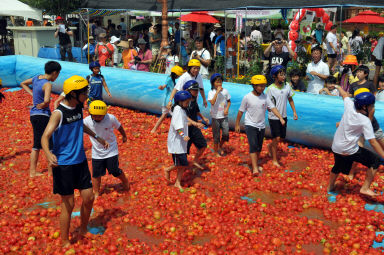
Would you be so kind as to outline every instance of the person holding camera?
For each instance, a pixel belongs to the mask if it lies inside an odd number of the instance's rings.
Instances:
[[[197,37],[195,40],[195,48],[196,48],[191,54],[191,59],[196,59],[200,61],[201,65],[200,70],[200,74],[203,79],[209,79],[209,72],[208,68],[211,63],[211,56],[209,51],[202,46],[204,42],[202,37]]]
[[[58,23],[58,27],[56,30],[54,36],[55,38],[59,37],[60,53],[62,62],[63,60],[64,62],[66,58],[66,54],[68,54],[68,59],[69,61],[73,61],[72,48],[72,43],[70,37],[71,36],[73,36],[73,32],[71,30],[68,26],[64,24],[64,20],[62,17],[58,16],[56,19],[57,25]]]
[[[134,57],[135,61],[136,66],[137,64],[137,69],[135,70],[149,72],[150,70],[150,66],[152,62],[152,54],[151,50],[147,47],[147,42],[142,38],[141,37],[138,41],[139,50],[138,54],[139,55]]]
[[[267,74],[269,74],[271,69],[275,66],[278,65],[282,65],[286,70],[288,62],[293,58],[295,53],[292,51],[291,47],[288,46],[287,41],[283,40],[282,40],[278,38],[274,41],[266,48],[264,52],[264,56],[269,60]],[[270,84],[274,81],[271,79],[273,78],[268,75],[267,76],[268,84]],[[287,48],[288,52],[283,51],[283,47]]]

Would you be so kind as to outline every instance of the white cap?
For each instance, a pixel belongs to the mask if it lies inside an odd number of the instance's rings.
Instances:
[[[110,43],[113,44],[118,41],[120,41],[120,38],[116,37],[117,36],[112,36],[111,39]]]

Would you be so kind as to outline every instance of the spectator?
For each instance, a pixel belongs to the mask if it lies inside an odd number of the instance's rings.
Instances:
[[[165,57],[166,67],[165,74],[166,74],[170,75],[171,73],[172,68],[178,65],[179,65],[179,58],[175,48],[172,47],[168,45],[163,48],[167,50],[167,54]]]
[[[174,26],[175,26],[175,30],[174,35],[175,43],[177,47],[177,49],[179,48],[181,39],[180,28],[180,26],[178,22],[176,22]]]
[[[294,55],[295,54],[292,50],[291,47],[287,47],[287,42],[279,39],[278,39],[274,41],[265,49],[264,54],[264,56],[269,60],[267,73],[270,73],[271,68],[277,65],[281,65],[286,69],[288,63]],[[273,82],[271,77],[268,74],[268,79],[270,85]],[[288,53],[283,51],[283,46],[284,46],[288,49]],[[274,49],[274,51],[271,50]]]
[[[133,45],[133,39],[128,39],[128,43],[127,41],[121,41],[119,45],[117,45],[125,49],[123,50],[122,54],[122,57],[124,65],[123,66],[124,69],[134,69],[136,68],[132,68],[135,64],[135,58],[138,54],[136,50]]]
[[[364,65],[360,65],[356,70],[356,76],[358,79],[358,81],[351,84],[349,90],[350,97],[354,97],[355,91],[361,88],[365,88],[369,89],[370,93],[374,94],[375,96],[376,92],[376,89],[372,82],[368,80],[369,73],[370,71],[368,67]]]
[[[260,27],[260,30],[262,34],[263,40],[264,43],[272,41],[272,35],[270,23],[268,19],[266,20],[262,20]]]
[[[325,81],[325,87],[321,89],[320,88],[319,94],[323,95],[338,96],[340,95],[338,89],[336,89],[336,83],[337,81],[335,77],[333,76],[329,76]]]
[[[352,55],[356,56],[359,63],[360,63],[363,58],[363,54],[361,50],[363,43],[362,37],[360,35],[360,31],[359,29],[355,29],[353,32],[352,36],[349,41],[351,52]]]
[[[208,79],[209,77],[209,72],[208,68],[211,63],[211,56],[209,51],[203,47],[203,38],[199,37],[198,36],[195,40],[195,49],[191,54],[190,59],[196,59],[200,61],[201,65],[200,70],[200,74],[203,79]]]
[[[96,59],[98,59],[101,66],[113,66],[114,63],[113,62],[112,55],[113,57],[114,47],[108,42],[107,41],[106,35],[105,33],[101,33],[100,35],[99,33],[99,43],[96,45],[95,54]]]
[[[106,30],[101,26],[101,22],[99,21],[94,22],[96,23],[96,27],[94,29],[94,34],[93,36],[97,39],[99,39],[99,35],[103,33],[106,34]]]
[[[379,90],[376,95],[376,100],[379,101],[384,101],[384,76],[381,76],[378,78]]]
[[[233,34],[233,33],[229,33],[226,44],[226,69],[227,69],[226,73],[229,74],[230,74],[231,78],[234,74],[234,69],[236,61],[236,56],[237,42],[238,44],[236,36],[235,38]]]
[[[336,58],[338,53],[337,36],[336,35],[337,25],[332,25],[331,28],[326,37],[326,43],[328,58],[328,62],[329,68],[333,73],[335,66],[336,62]]]
[[[110,37],[114,36],[118,38],[122,37],[121,36],[121,32],[117,30],[116,31],[116,26],[113,22],[110,26],[110,28],[108,32]]]
[[[124,18],[119,19],[121,20],[120,24],[119,24],[121,27],[122,31],[124,31],[124,35],[126,30],[127,30],[127,26],[125,22]]]
[[[149,33],[149,40],[151,48],[152,53],[155,58],[155,60],[160,52],[160,47],[162,38],[161,33],[161,26],[160,24],[156,24],[153,28],[153,32]]]
[[[253,30],[250,35],[250,39],[260,45],[263,43],[263,36],[261,32],[259,27],[255,26],[253,26],[252,29]]]
[[[93,61],[95,56],[95,52],[96,44],[93,36],[89,36],[89,45],[87,42],[85,45],[82,49],[84,52],[85,50],[85,54],[88,55],[88,45],[89,47],[89,52],[90,58],[89,58],[91,62]]]
[[[223,28],[219,28],[218,30],[217,28],[217,36],[215,40],[214,51],[214,57],[219,56],[224,56],[225,52],[225,39],[224,30]]]
[[[308,85],[307,92],[315,94],[318,94],[320,90],[324,87],[324,83],[325,79],[329,76],[329,69],[328,65],[324,63],[321,59],[322,53],[322,48],[320,47],[316,47],[312,49],[311,58],[312,56],[312,62],[308,64],[306,72],[307,72],[307,76],[306,76],[309,81]]]
[[[55,32],[54,36],[55,38],[59,37],[60,53],[62,62],[63,60],[64,62],[66,58],[66,54],[68,54],[68,59],[69,61],[73,61],[72,48],[72,43],[70,37],[71,36],[73,36],[73,32],[71,30],[68,26],[64,24],[64,20],[59,15],[56,19],[56,21],[58,25],[58,27]]]
[[[382,64],[384,49],[384,37],[380,37],[376,46],[372,54],[375,58],[375,66],[376,66],[375,70],[374,81],[373,81],[375,86],[377,86],[378,79],[380,72]]]
[[[137,69],[138,71],[142,71],[149,72],[150,70],[150,66],[152,62],[152,54],[151,50],[147,47],[147,42],[143,39],[141,37],[138,41],[139,50],[138,55],[138,56],[134,58],[137,59]]]
[[[316,25],[316,29],[314,29],[311,35],[311,36],[315,38],[319,45],[321,45],[323,42],[323,38],[324,34],[323,25],[320,23],[319,23]]]
[[[296,91],[302,92],[306,92],[306,87],[304,83],[300,78],[300,70],[298,69],[293,69],[290,73],[290,84],[293,90]]]
[[[275,40],[280,39],[280,40],[284,40],[284,30],[282,28],[281,24],[278,24],[275,31],[274,32],[274,36]]]
[[[342,51],[343,55],[346,55],[350,53],[350,49],[348,39],[346,35],[345,36],[345,31],[344,33],[342,30],[341,35],[340,41],[342,46]]]
[[[211,33],[213,30],[213,26],[211,25],[207,25],[206,28],[206,30],[203,37],[203,47],[209,51],[211,53],[213,53],[213,44],[210,37]]]
[[[91,30],[91,34],[94,38],[96,37],[95,32],[95,30],[97,27],[96,23],[94,19],[91,19],[90,22],[89,26]]]
[[[115,37],[117,36],[112,36],[110,42],[113,47],[114,50],[113,51],[112,60],[113,58],[113,66],[117,67],[121,60],[121,56],[120,54],[117,46],[120,42],[120,38]]]

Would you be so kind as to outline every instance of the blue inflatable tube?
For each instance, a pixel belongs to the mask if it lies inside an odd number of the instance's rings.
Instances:
[[[297,143],[315,147],[330,148],[336,128],[336,122],[340,121],[344,108],[341,97],[336,97],[320,95],[313,95],[305,93],[297,92],[293,98],[299,119],[295,121],[290,106],[287,106],[288,112],[288,121],[287,140]],[[162,74],[134,71],[108,67],[102,67],[101,71],[105,78],[112,95],[111,99],[104,92],[104,99],[107,103],[131,108],[143,111],[157,114],[161,114],[161,105],[163,97],[163,91],[159,90],[158,86],[164,84],[167,75]],[[48,61],[45,59],[18,55],[0,57],[0,77],[3,81],[3,86],[17,86],[22,81],[35,75],[44,73],[44,64]],[[237,114],[239,108],[243,97],[253,89],[250,85],[237,84],[224,82],[223,86],[228,90],[231,95],[231,105],[229,113],[229,123],[231,128],[234,128]],[[57,93],[61,93],[64,80],[74,75],[79,75],[85,77],[91,73],[87,65],[83,64],[59,61],[62,66],[62,70],[59,77],[55,82],[52,90]],[[384,103],[377,101],[375,115],[381,126],[384,126]],[[199,104],[203,115],[209,117],[210,106],[203,108],[201,96],[198,97]],[[210,82],[204,79],[204,86],[206,97],[211,87]],[[268,121],[266,121],[267,127],[266,134],[270,135]]]

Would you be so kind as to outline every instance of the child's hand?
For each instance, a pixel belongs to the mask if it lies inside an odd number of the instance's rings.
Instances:
[[[124,144],[126,141],[127,143],[127,137],[125,135],[122,140]]]
[[[58,165],[57,161],[57,157],[52,153],[51,152],[48,156],[47,154],[47,158],[49,165],[53,166],[57,166]]]
[[[336,128],[338,128],[340,124],[340,122],[337,122],[336,124]]]
[[[296,111],[293,115],[293,119],[296,120],[298,120],[298,115],[297,117]]]
[[[203,121],[208,125],[209,123],[209,119],[205,117],[203,117]]]
[[[223,89],[223,87],[222,86],[218,86],[217,89],[217,93],[220,93]]]
[[[204,128],[205,125],[204,124],[199,122],[195,122],[195,126],[200,129],[203,128]]]
[[[228,111],[230,110],[226,109],[224,111],[224,116],[228,116]]]
[[[240,133],[240,125],[236,124],[235,127],[235,132]]]
[[[184,138],[184,141],[189,141],[190,140],[189,136],[184,136],[183,140]]]
[[[172,106],[172,101],[168,102],[167,106],[166,106],[168,110],[170,110]]]
[[[39,103],[41,104],[37,104],[36,107],[38,109],[42,109],[42,107],[44,103]]]
[[[98,136],[97,141],[104,146],[104,149],[108,149],[109,147],[109,143],[107,141],[100,137],[99,138]]]
[[[284,126],[286,122],[285,121],[282,117],[280,120],[280,121],[283,126]]]
[[[109,93],[108,96],[111,97],[113,96]]]
[[[206,100],[204,100],[203,103],[203,104],[206,109],[208,105]]]
[[[158,89],[163,90],[164,90],[164,86],[162,85],[161,84],[158,88]]]

